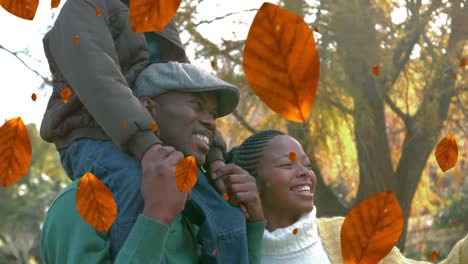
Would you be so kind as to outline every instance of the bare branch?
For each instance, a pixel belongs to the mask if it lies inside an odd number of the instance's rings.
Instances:
[[[396,106],[396,105],[390,98],[386,93],[384,96],[384,99],[387,104],[392,110],[394,112],[404,121],[406,127],[409,127],[410,117],[409,115],[402,112],[401,109]]]
[[[38,76],[42,79],[44,83],[48,85],[52,85],[52,81],[48,78],[42,75],[36,70],[30,67],[23,59],[19,57],[19,54],[22,52],[15,52],[10,50],[6,48],[2,45],[0,45],[0,49],[1,49],[9,53],[22,63],[23,65]]]
[[[338,102],[326,97],[325,96],[324,100],[337,108],[346,114],[351,115],[355,112],[351,109]]]
[[[232,114],[234,115],[234,116],[241,124],[245,128],[250,132],[253,134],[257,132],[239,113],[238,113],[236,109]]]
[[[244,11],[233,12],[226,14],[222,16],[216,17],[214,19],[208,20],[201,20],[200,22],[196,23],[194,23],[194,26],[197,27],[200,25],[205,24],[209,24],[215,21],[224,19],[230,16],[235,15],[246,12],[251,12],[256,11],[259,9],[257,8],[251,8],[253,9],[242,10]]]

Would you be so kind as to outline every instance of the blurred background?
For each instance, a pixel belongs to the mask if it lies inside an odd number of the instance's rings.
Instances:
[[[352,206],[379,191],[390,189],[396,193],[405,216],[405,225],[398,246],[406,256],[419,260],[429,260],[432,252],[439,252],[434,261],[444,259],[454,244],[468,232],[467,136],[468,132],[468,71],[465,65],[468,54],[468,2],[460,0],[391,0],[379,1],[357,0],[290,0],[270,1],[303,17],[313,31],[321,63],[319,86],[309,120],[303,124],[286,121],[274,113],[252,93],[244,76],[242,64],[243,48],[250,24],[263,1],[183,0],[175,19],[191,62],[238,86],[241,92],[241,102],[235,113],[217,122],[230,149],[255,131],[268,128],[279,129],[292,135],[302,143],[310,157],[318,182],[315,202],[320,216],[344,216]],[[39,236],[44,214],[56,195],[69,181],[62,168],[54,146],[43,141],[37,132],[51,92],[51,77],[42,47],[42,37],[52,25],[65,0],[57,9],[50,9],[50,1],[41,1],[34,21],[21,20],[0,8],[0,121],[20,116],[27,125],[33,152],[31,165],[26,178],[7,188],[0,187],[0,263],[41,263],[39,251]],[[434,153],[437,142],[452,133],[457,141],[459,153],[457,165],[444,173],[437,164]],[[379,67],[380,75],[373,74],[374,67]],[[34,92],[37,100],[30,99]]]

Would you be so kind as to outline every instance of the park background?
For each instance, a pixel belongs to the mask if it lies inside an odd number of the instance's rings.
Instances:
[[[274,113],[252,93],[244,76],[242,64],[242,53],[250,24],[263,1],[253,0],[182,0],[176,19],[190,62],[238,86],[242,95],[241,103],[235,113],[217,122],[230,149],[253,132],[267,128],[280,129],[298,138],[311,158],[313,168],[319,179],[316,203],[319,215],[344,215],[355,204],[385,187],[395,190],[407,219],[404,232],[398,244],[406,256],[427,261],[431,253],[437,251],[439,260],[445,257],[455,242],[468,232],[467,134],[468,130],[468,72],[462,61],[468,54],[467,2],[460,0],[390,0],[380,1],[358,0],[290,0],[270,1],[304,17],[314,35],[321,62],[319,86],[311,114],[307,122],[303,124],[286,121]],[[26,177],[8,188],[0,187],[0,263],[41,263],[39,251],[39,236],[43,218],[48,206],[59,192],[69,181],[63,171],[54,147],[41,139],[37,132],[51,92],[51,77],[42,46],[42,37],[52,25],[65,1],[56,9],[50,9],[50,1],[41,0],[34,20],[28,21],[15,17],[0,8],[0,121],[20,116],[27,125],[33,151],[31,166]],[[453,134],[457,141],[459,155],[457,165],[445,173],[438,167],[434,153],[435,145],[448,134]],[[375,66],[379,68],[380,73],[376,75]],[[35,101],[31,97],[33,92],[37,97]]]

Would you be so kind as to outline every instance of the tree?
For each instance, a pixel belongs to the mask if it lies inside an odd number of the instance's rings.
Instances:
[[[30,168],[26,176],[18,182],[6,188],[0,187],[0,243],[4,247],[0,246],[1,255],[10,260],[16,260],[17,263],[28,263],[29,258],[34,257],[37,261],[41,260],[39,253],[39,241],[41,226],[46,210],[58,193],[65,185],[68,179],[62,168],[57,152],[52,144],[47,143],[41,139],[35,125],[27,125],[28,133],[30,137],[32,148],[32,156]]]
[[[177,19],[181,31],[189,31],[190,38],[187,44],[196,45],[196,58],[214,61],[216,73],[222,78],[236,84],[241,90],[242,100],[224,132],[234,138],[236,134],[243,138],[255,130],[267,128],[280,128],[298,139],[304,146],[312,161],[313,168],[318,178],[316,197],[319,215],[345,215],[349,207],[327,185],[322,174],[323,162],[320,157],[324,147],[332,140],[341,144],[334,152],[349,148],[350,143],[335,137],[346,126],[352,131],[354,155],[358,167],[350,169],[359,174],[359,183],[354,204],[380,191],[388,189],[396,193],[405,216],[405,225],[398,245],[403,251],[412,201],[428,159],[440,137],[445,125],[450,124],[454,132],[466,137],[466,108],[467,96],[466,72],[459,67],[468,34],[468,28],[462,23],[468,19],[468,5],[460,0],[423,2],[418,0],[373,2],[365,0],[320,1],[314,5],[302,0],[279,0],[280,5],[306,18],[313,17],[311,27],[318,26],[320,34],[318,47],[321,61],[321,73],[319,85],[311,116],[306,124],[286,122],[273,114],[251,92],[241,70],[243,40],[223,40],[220,45],[213,43],[198,32],[198,26],[203,23],[210,23],[233,14],[205,21],[196,19],[198,1],[192,0],[181,6]],[[397,9],[407,14],[403,22],[393,22],[391,12]],[[380,66],[381,73],[377,75],[373,73],[374,65]],[[243,131],[232,123],[244,126]]]

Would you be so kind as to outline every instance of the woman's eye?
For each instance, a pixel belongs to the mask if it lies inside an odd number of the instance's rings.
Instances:
[[[280,167],[290,167],[293,165],[290,163],[284,163],[286,164],[281,164]]]

